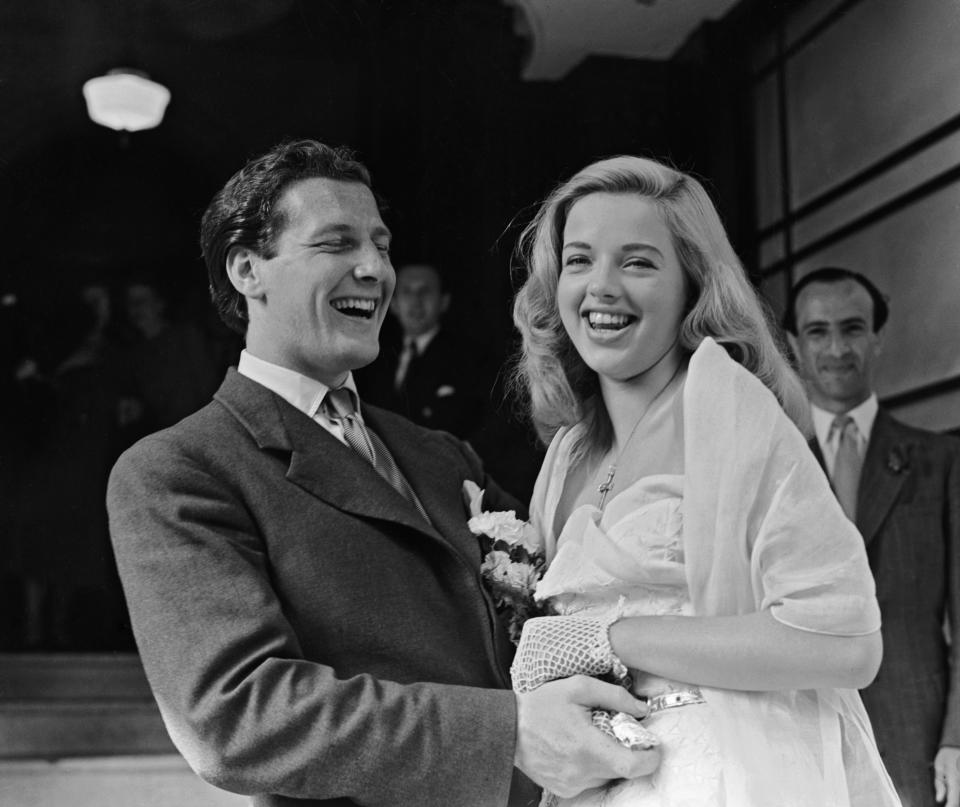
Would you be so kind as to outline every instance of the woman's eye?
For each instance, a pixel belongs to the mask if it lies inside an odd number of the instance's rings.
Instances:
[[[655,269],[656,265],[649,259],[645,258],[631,258],[626,261],[624,265],[628,267],[646,269]]]
[[[376,247],[382,254],[389,255],[391,246],[389,243],[381,243],[376,245]]]
[[[571,255],[566,258],[563,263],[564,267],[576,267],[586,265],[590,262],[589,261],[586,256],[580,255]]]

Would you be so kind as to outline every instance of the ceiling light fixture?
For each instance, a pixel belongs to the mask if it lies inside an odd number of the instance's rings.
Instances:
[[[145,73],[127,68],[111,69],[107,74],[86,81],[83,86],[83,93],[90,118],[97,123],[115,130],[131,132],[154,128],[160,124],[171,95],[167,88],[149,79]]]

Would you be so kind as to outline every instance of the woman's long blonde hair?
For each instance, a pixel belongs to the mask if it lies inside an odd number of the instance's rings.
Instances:
[[[771,316],[752,287],[728,239],[714,205],[700,183],[692,177],[653,160],[630,156],[618,156],[591,164],[557,187],[549,196],[520,237],[516,253],[527,275],[514,303],[514,321],[523,339],[514,375],[515,385],[528,396],[530,413],[541,439],[548,443],[558,429],[584,420],[587,426],[585,442],[603,451],[612,444],[612,429],[601,398],[597,375],[581,359],[562,324],[556,300],[564,226],[572,205],[592,193],[637,194],[656,203],[672,236],[679,261],[686,278],[689,298],[679,337],[680,345],[691,353],[707,335],[724,345],[731,356],[760,379],[773,392],[790,418],[804,431],[808,431],[809,409],[804,388],[786,359]]]

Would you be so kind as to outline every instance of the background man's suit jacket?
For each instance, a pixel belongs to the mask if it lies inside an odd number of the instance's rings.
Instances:
[[[424,351],[410,362],[402,390],[395,390],[394,382],[402,346],[387,346],[382,348],[380,357],[371,365],[356,373],[361,399],[404,415],[416,423],[428,428],[444,430],[466,439],[481,427],[486,409],[491,405],[490,398],[494,374],[487,359],[473,346],[442,328],[433,338]]]
[[[359,456],[273,392],[231,370],[211,404],[173,427],[144,439],[121,457],[111,477],[108,500],[115,551],[145,669],[174,742],[195,770],[216,786],[257,796],[256,805],[506,805],[515,747],[516,712],[506,673],[512,650],[479,579],[480,549],[467,527],[460,486],[469,478],[488,490],[487,510],[516,506],[485,477],[475,455],[449,435],[426,431],[393,414],[364,406],[364,419],[383,439],[432,518],[432,527]]]
[[[877,678],[862,694],[884,761],[895,783],[912,807],[934,806],[931,765],[939,745],[960,746],[960,669],[956,663],[950,666],[950,652],[942,628],[945,611],[949,613],[954,661],[960,661],[960,440],[903,425],[880,408],[868,444],[858,490],[857,526],[865,539],[883,621],[884,656]],[[811,444],[822,464],[822,456],[815,438]]]

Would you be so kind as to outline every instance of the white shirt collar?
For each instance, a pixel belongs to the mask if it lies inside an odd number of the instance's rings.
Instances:
[[[879,407],[877,397],[874,392],[862,403],[845,413],[849,415],[855,422],[860,436],[861,447],[868,442]],[[830,435],[830,428],[837,414],[825,410],[811,403],[812,418],[817,439],[822,450],[826,449]]]
[[[323,399],[329,389],[327,385],[289,369],[257,357],[245,350],[241,352],[238,364],[238,372],[274,392],[302,412],[315,419]],[[348,373],[344,386],[356,393],[356,387],[352,373]]]

